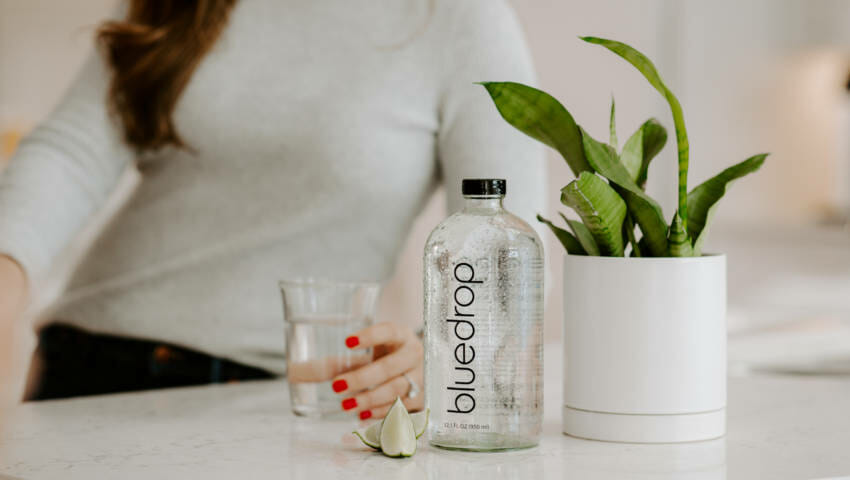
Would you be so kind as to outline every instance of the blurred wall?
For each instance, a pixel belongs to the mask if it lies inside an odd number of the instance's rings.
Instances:
[[[578,41],[577,35],[609,36],[630,43],[650,56],[683,103],[691,140],[691,186],[729,165],[760,151],[774,152],[763,172],[734,186],[721,211],[716,229],[739,224],[809,224],[828,205],[850,195],[850,149],[842,147],[850,117],[842,127],[841,116],[850,106],[842,87],[848,73],[847,51],[850,2],[839,0],[713,0],[512,0],[525,29],[539,74],[539,84],[562,101],[582,125],[598,138],[606,138],[610,96],[616,96],[620,139],[625,139],[644,119],[655,115],[671,131],[670,142],[651,170],[649,191],[662,203],[669,218],[675,205],[676,171],[672,124],[664,102],[633,68],[604,49]],[[116,7],[117,0],[80,0],[71,2],[44,0],[0,0],[0,136],[8,143],[47,114],[90,48],[93,26]],[[396,277],[386,289],[381,316],[416,323],[421,320],[421,253],[427,233],[443,217],[442,200],[437,196],[417,222],[400,261]],[[550,236],[546,239],[553,284],[547,302],[547,333],[558,335],[561,315],[560,276],[562,250]],[[550,154],[549,169],[550,215],[559,209],[557,191],[573,178],[566,166],[555,154]]]
[[[84,0],[74,1],[36,0],[0,0],[0,130],[14,128],[28,129],[47,114],[58,99],[86,55],[90,52],[94,27],[106,15],[114,11],[118,0]]]
[[[680,40],[688,48],[679,51],[678,60],[681,82],[679,87],[688,121],[692,152],[692,179],[705,179],[723,166],[740,161],[752,154],[765,151],[773,153],[763,171],[731,189],[720,221],[805,225],[815,222],[837,203],[849,206],[847,191],[850,186],[850,150],[841,147],[841,140],[850,135],[850,126],[842,117],[850,104],[846,83],[850,74],[850,2],[831,0],[804,1],[800,0],[714,0],[710,2],[688,1],[682,4]]]

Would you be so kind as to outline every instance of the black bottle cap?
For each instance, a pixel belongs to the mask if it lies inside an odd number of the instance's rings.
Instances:
[[[506,193],[506,181],[503,179],[462,179],[462,194],[465,196],[504,196]]]

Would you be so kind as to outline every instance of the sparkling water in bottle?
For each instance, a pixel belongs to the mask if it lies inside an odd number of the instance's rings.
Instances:
[[[529,447],[538,444],[543,406],[542,342],[543,338],[543,251],[540,239],[529,225],[503,208],[502,202],[506,192],[506,181],[498,179],[466,179],[461,183],[466,206],[440,224],[431,234],[426,244],[424,258],[426,403],[430,409],[429,440],[432,445],[445,448],[486,451]]]

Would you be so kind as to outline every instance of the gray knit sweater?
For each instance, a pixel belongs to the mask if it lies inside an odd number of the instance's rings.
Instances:
[[[304,276],[383,281],[390,275],[410,225],[439,182],[445,183],[450,211],[460,207],[460,180],[465,177],[503,177],[508,179],[507,207],[530,222],[544,204],[544,163],[540,147],[504,123],[477,80],[534,81],[530,58],[516,19],[504,0],[240,0],[222,37],[201,64],[177,105],[175,125],[196,153],[168,150],[140,159],[121,141],[118,125],[108,116],[105,100],[108,76],[101,59],[93,55],[53,114],[24,140],[6,171],[0,175],[0,251],[17,259],[34,279],[47,274],[52,263],[108,197],[126,168],[140,168],[142,181],[126,205],[106,229],[77,270],[53,317],[91,331],[170,342],[282,373],[283,329],[277,279]]]

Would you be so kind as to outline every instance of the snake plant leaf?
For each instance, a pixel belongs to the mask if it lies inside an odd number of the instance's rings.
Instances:
[[[620,162],[625,168],[632,180],[636,182],[638,178],[643,160],[643,134],[641,128],[629,137],[623,147],[620,157]]]
[[[610,112],[609,129],[609,144],[615,151],[619,148],[616,130],[615,115],[615,101],[613,96],[612,96]]]
[[[575,210],[591,233],[603,256],[623,256],[624,246],[622,235],[622,225],[626,215],[626,204],[613,188],[604,180],[592,172],[584,171],[577,178],[562,189],[561,202]]]
[[[584,156],[579,128],[572,116],[564,106],[553,97],[547,93],[529,86],[513,82],[482,82],[502,117],[510,124],[527,135],[553,148],[558,151],[576,176],[585,171],[590,171],[590,167]]]
[[[700,255],[706,236],[706,230],[712,219],[719,200],[724,196],[729,185],[735,180],[758,170],[763,164],[768,154],[762,153],[751,157],[735,165],[728,168],[694,188],[688,195],[688,203],[691,216],[688,230],[694,247],[695,255]]]
[[[638,242],[634,234],[634,222],[630,214],[628,214],[623,224],[624,234],[629,243],[632,245],[631,256],[638,257],[643,257],[642,251]]]
[[[592,138],[593,137],[582,129],[582,139],[585,151],[585,156],[593,169],[619,187],[616,192],[621,195],[628,207],[629,212],[638,224],[646,239],[652,256],[664,256],[667,251],[667,235],[668,229],[660,205],[635,184],[627,170],[605,145]]]
[[[634,181],[641,189],[645,189],[649,164],[652,160],[663,148],[667,139],[667,131],[656,119],[652,118],[644,122],[641,126],[626,142],[620,155],[620,160]]]
[[[641,252],[648,252],[652,256],[663,256],[667,249],[667,237],[668,229],[659,205],[649,197],[645,196],[641,196],[625,189],[618,190],[626,202],[630,213],[639,227],[643,235],[647,248]],[[647,202],[646,198],[650,198],[652,203]]]
[[[647,248],[646,242],[644,238],[640,238],[642,239],[637,242],[639,252],[644,252],[648,251],[648,246]],[[630,255],[631,257],[635,257],[639,256],[637,250],[633,249]],[[642,256],[646,256],[648,255],[644,255]]]
[[[636,183],[644,190],[647,180],[649,165],[653,158],[659,154],[665,145],[667,140],[667,132],[657,119],[651,118],[642,125],[640,130],[643,134],[643,154],[641,166]]]
[[[632,64],[667,101],[670,107],[676,131],[678,148],[678,215],[681,219],[682,225],[686,232],[688,228],[687,193],[687,180],[689,156],[689,144],[681,104],[672,92],[667,88],[653,63],[643,54],[635,49],[621,42],[595,37],[579,37],[586,42],[603,46]]]
[[[569,232],[553,224],[552,222],[538,214],[537,219],[538,221],[547,225],[552,231],[570,255],[587,255],[587,253],[582,246],[578,239]]]
[[[673,257],[690,257],[695,256],[690,239],[684,227],[681,217],[677,212],[674,216],[670,229],[668,241],[668,256]]]
[[[600,256],[601,254],[600,250],[590,231],[582,222],[569,219],[561,213],[559,212],[564,221],[565,221],[588,255],[595,256]]]

